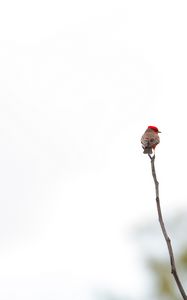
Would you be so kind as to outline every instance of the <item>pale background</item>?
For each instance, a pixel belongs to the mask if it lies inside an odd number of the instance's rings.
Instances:
[[[166,216],[186,208],[187,195],[186,184],[187,159],[186,154],[187,104],[187,41],[186,37],[187,23],[187,1],[122,1],[118,0],[80,1],[19,1],[2,1],[0,13],[0,189],[0,299],[5,300],[61,300],[96,300],[98,294],[108,291],[120,296],[128,296],[132,299],[144,299],[149,284],[140,253],[140,246],[133,233],[138,227],[149,222],[157,222],[154,198],[154,188],[151,176],[149,159],[141,153],[140,138],[148,125],[157,125],[162,132],[160,144],[157,149],[156,163],[163,209]],[[157,247],[167,251],[164,242]]]

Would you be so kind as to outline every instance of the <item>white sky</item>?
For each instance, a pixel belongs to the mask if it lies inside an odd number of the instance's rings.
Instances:
[[[150,161],[141,153],[140,138],[148,125],[157,125],[162,132],[156,160],[163,209],[165,214],[184,209],[187,197],[186,182],[186,134],[187,122],[186,111],[187,87],[187,41],[186,36],[187,20],[186,15],[187,5],[186,1],[117,1],[97,0],[93,2],[89,1],[2,1],[0,15],[0,174],[1,181],[0,196],[0,298],[4,300],[49,300],[96,300],[95,293],[107,290],[139,299],[146,288],[146,282],[138,253],[138,245],[129,234],[139,224],[157,220],[154,199],[154,188],[150,171]]]

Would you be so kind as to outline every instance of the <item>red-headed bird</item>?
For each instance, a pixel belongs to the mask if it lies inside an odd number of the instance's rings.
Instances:
[[[157,127],[153,126],[148,126],[148,127],[143,135],[141,139],[142,146],[144,150],[143,154],[152,154],[152,149],[156,149],[154,148],[160,143],[160,139],[158,133],[160,133],[160,132]]]

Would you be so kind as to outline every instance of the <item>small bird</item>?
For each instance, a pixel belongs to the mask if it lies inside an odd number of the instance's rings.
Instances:
[[[152,154],[152,149],[154,150],[157,145],[158,144],[160,143],[160,139],[158,133],[162,133],[158,130],[158,128],[154,126],[148,126],[148,127],[143,135],[141,139],[141,143],[144,150],[143,154]]]

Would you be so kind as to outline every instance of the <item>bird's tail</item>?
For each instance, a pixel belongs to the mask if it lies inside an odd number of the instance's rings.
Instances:
[[[145,147],[143,153],[146,154],[152,154],[152,148],[150,147]]]

